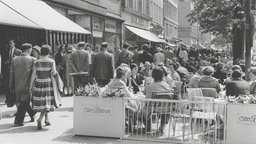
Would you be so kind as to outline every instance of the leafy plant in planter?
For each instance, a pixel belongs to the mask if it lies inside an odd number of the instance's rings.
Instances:
[[[75,93],[75,96],[79,96],[94,97],[100,97],[101,95],[100,96],[100,91],[101,91],[99,86],[97,84],[89,85],[91,84],[87,85],[84,87],[79,87]]]
[[[107,90],[103,91],[102,96],[104,98],[108,98],[109,97],[114,99],[120,97],[122,98],[127,96],[127,94],[125,90],[116,88],[117,89],[105,89]]]

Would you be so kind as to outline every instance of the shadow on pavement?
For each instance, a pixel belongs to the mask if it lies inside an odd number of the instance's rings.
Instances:
[[[41,129],[43,130],[37,130],[37,127],[35,123],[35,126],[27,126],[25,125],[20,127],[16,127],[13,123],[8,123],[6,124],[1,124],[0,127],[0,135],[3,134],[9,134],[24,133],[28,133],[32,132],[33,133],[37,132],[48,131],[48,129],[46,128]]]
[[[61,108],[56,108],[55,111],[58,112],[65,112],[65,111],[69,112],[73,112],[73,107],[67,107],[63,108],[59,107]]]
[[[93,137],[87,136],[73,136],[73,129],[70,129],[68,130],[59,136],[51,140],[53,141],[60,142],[77,143],[82,143],[99,144],[113,144],[118,143],[120,144],[120,142],[122,143],[126,143],[125,141],[127,141],[127,143],[130,143],[129,141],[125,140],[116,139],[112,138]]]

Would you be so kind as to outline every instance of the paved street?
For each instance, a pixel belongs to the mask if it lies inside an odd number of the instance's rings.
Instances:
[[[25,125],[22,127],[14,127],[13,123],[14,119],[12,115],[16,109],[15,107],[11,108],[7,108],[6,105],[3,105],[3,100],[4,100],[3,96],[0,96],[0,102],[1,110],[3,114],[3,117],[0,121],[0,144],[66,144],[70,143],[75,144],[126,144],[135,143],[133,144],[150,143],[148,142],[135,141],[125,140],[114,139],[102,138],[91,137],[79,136],[73,136],[72,132],[73,128],[73,97],[63,97],[62,102],[63,106],[50,114],[51,126],[45,127],[41,130],[37,130],[36,122],[30,123],[29,120],[30,120],[29,116],[26,116],[25,121]],[[38,113],[37,116],[38,118]]]

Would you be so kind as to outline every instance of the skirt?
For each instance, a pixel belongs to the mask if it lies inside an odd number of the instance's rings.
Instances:
[[[33,100],[32,105],[35,112],[45,112],[53,111],[55,107],[54,104],[54,95],[53,86],[51,78],[44,79],[40,79],[36,78],[33,93],[32,91]]]

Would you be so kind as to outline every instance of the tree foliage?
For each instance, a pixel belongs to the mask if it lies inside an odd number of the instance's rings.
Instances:
[[[244,0],[192,0],[194,4],[194,10],[191,11],[187,16],[188,19],[191,24],[196,23],[200,24],[199,25],[201,30],[206,33],[210,32],[211,33],[215,35],[221,35],[227,40],[230,42],[232,37],[232,25],[239,22],[235,16],[234,13],[235,8],[239,7],[244,8],[243,4]],[[254,9],[256,1],[256,0],[252,0],[252,8]]]

